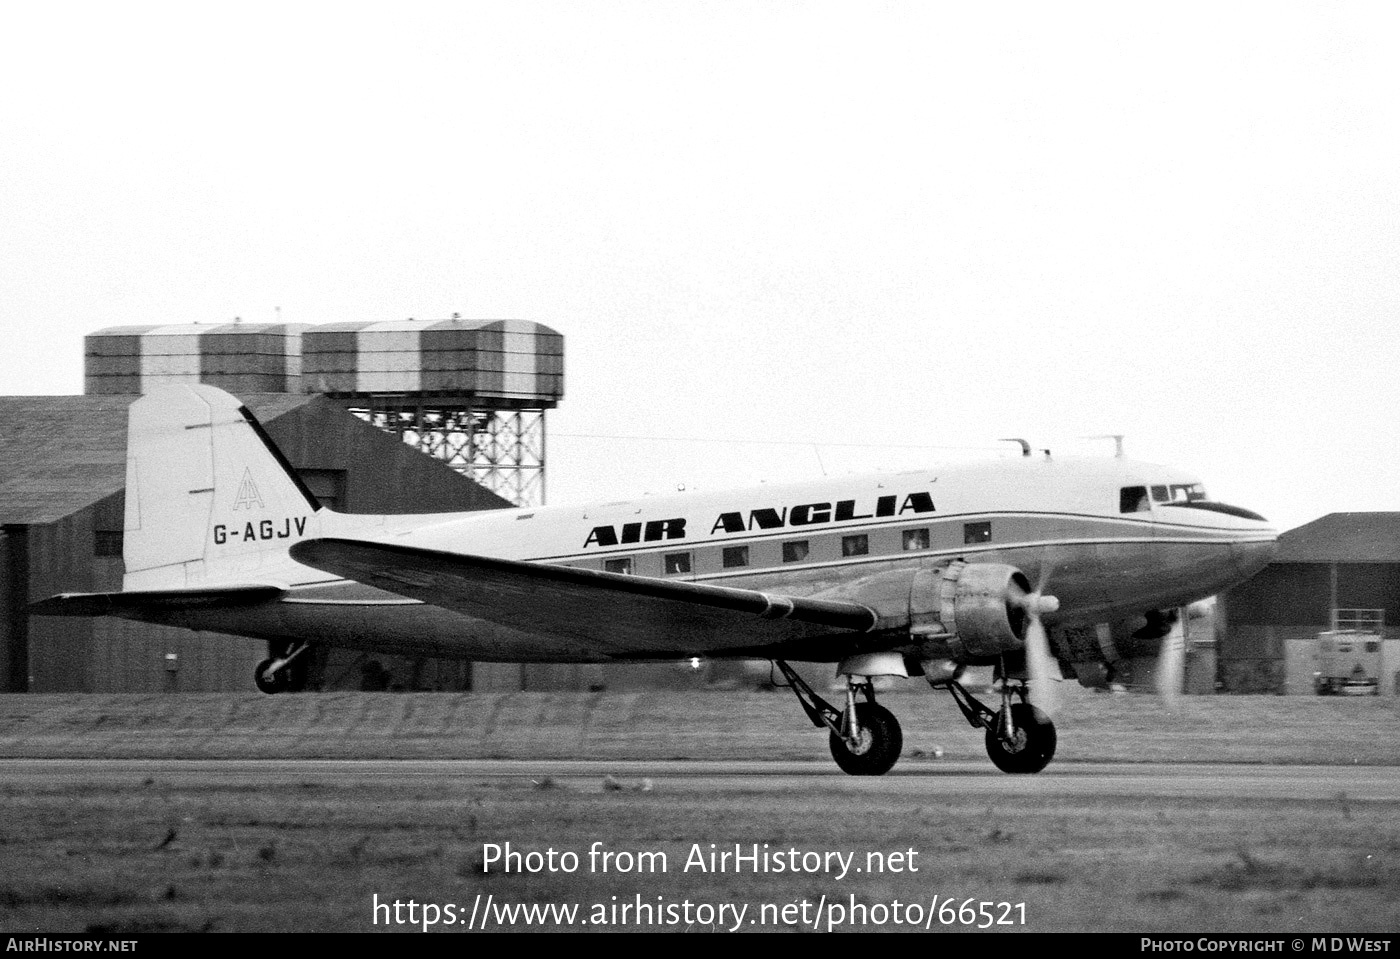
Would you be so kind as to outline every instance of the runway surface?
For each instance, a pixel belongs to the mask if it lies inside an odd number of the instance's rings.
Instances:
[[[405,783],[541,782],[547,777],[559,785],[582,792],[603,791],[605,779],[614,788],[640,788],[648,779],[653,789],[668,785],[677,790],[762,793],[787,791],[797,786],[846,793],[867,793],[885,798],[927,799],[931,796],[1190,797],[1217,799],[1333,799],[1344,793],[1349,800],[1400,801],[1400,766],[1295,766],[1243,764],[1059,763],[1032,777],[1005,775],[987,763],[906,759],[889,774],[878,778],[849,777],[825,762],[522,760],[181,760],[0,759],[0,781],[13,788],[85,785],[119,787],[139,785],[150,779],[172,786],[322,783],[342,784],[389,779]]]

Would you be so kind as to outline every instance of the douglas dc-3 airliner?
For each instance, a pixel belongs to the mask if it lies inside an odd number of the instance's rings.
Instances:
[[[500,661],[599,662],[721,657],[768,658],[784,674],[814,726],[828,728],[833,758],[850,775],[883,775],[899,758],[903,735],[894,715],[875,701],[873,677],[923,675],[934,688],[947,689],[971,726],[984,729],[989,757],[1006,773],[1037,773],[1054,757],[1056,728],[1042,707],[1066,666],[1085,684],[1110,677],[1120,646],[1167,636],[1175,610],[1246,579],[1268,562],[1277,533],[1256,513],[1209,500],[1195,476],[1121,457],[1057,459],[1044,452],[984,464],[584,506],[396,516],[345,515],[321,508],[245,406],[210,385],[162,387],[133,403],[129,415],[123,591],[58,595],[36,604],[36,613],[112,616],[266,639],[276,654],[258,666],[254,682],[265,693],[289,689],[290,664],[313,643],[377,651]],[[834,663],[848,684],[841,708],[825,702],[788,662]],[[968,665],[993,665],[1001,681],[999,709],[976,700],[958,680]]]

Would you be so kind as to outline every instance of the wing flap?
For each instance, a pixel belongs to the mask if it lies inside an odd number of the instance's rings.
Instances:
[[[702,652],[781,643],[838,632],[861,633],[874,629],[878,618],[869,608],[854,602],[800,598],[756,591],[445,552],[395,544],[336,538],[303,540],[290,549],[298,562],[411,598],[505,626],[573,637],[616,655]]]
[[[221,587],[91,593],[62,593],[31,604],[27,609],[33,614],[55,616],[83,616],[120,615],[140,612],[222,608],[257,605],[278,599],[287,592],[283,587],[266,584],[247,584]]]

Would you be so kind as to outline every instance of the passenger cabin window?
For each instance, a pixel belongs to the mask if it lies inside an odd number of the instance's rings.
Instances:
[[[724,568],[748,567],[749,563],[749,548],[745,546],[725,547],[722,552],[722,564]]]
[[[691,554],[687,553],[666,554],[664,558],[664,571],[666,575],[686,574],[691,572]]]
[[[1165,485],[1155,485],[1151,487],[1151,495],[1153,502],[1160,503],[1168,502],[1170,498],[1169,488]]]
[[[964,524],[964,544],[976,544],[990,542],[992,537],[990,520],[984,522],[968,523]]]
[[[903,550],[908,551],[928,549],[930,544],[930,532],[927,528],[903,530]]]
[[[1146,487],[1142,486],[1123,487],[1120,492],[1120,513],[1130,513],[1150,511],[1151,505]]]
[[[605,572],[629,575],[633,573],[633,559],[629,557],[627,558],[605,560],[604,565]]]
[[[809,554],[809,546],[808,541],[790,541],[782,544],[782,554],[783,562],[799,562],[807,558]]]
[[[842,556],[847,557],[867,555],[869,551],[868,534],[860,534],[842,537]]]

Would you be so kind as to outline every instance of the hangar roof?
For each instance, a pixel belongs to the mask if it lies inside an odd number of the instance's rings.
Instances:
[[[1274,563],[1323,563],[1340,562],[1400,563],[1400,512],[1340,512],[1330,514],[1281,535]]]
[[[25,525],[55,522],[124,488],[127,409],[133,399],[128,396],[82,396],[0,397],[0,523]],[[269,422],[316,399],[313,395],[289,394],[251,394],[241,398],[262,422]]]

